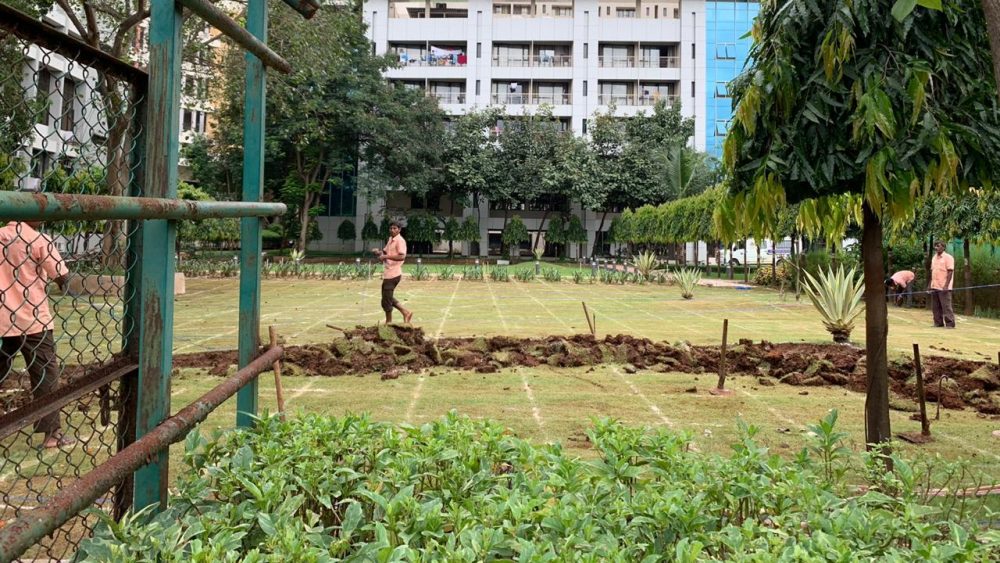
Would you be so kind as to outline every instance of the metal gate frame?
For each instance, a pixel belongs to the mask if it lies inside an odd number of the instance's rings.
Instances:
[[[61,490],[44,506],[23,514],[0,529],[0,561],[11,560],[56,529],[124,478],[132,477],[116,505],[116,517],[123,508],[162,510],[167,504],[168,445],[182,439],[187,432],[233,394],[237,395],[236,427],[250,427],[258,410],[257,376],[268,369],[283,352],[278,345],[260,354],[261,217],[285,214],[285,204],[262,202],[266,87],[264,66],[290,73],[290,65],[267,46],[267,0],[248,0],[245,29],[205,0],[151,0],[148,75],[0,3],[0,16],[18,19],[24,37],[53,51],[72,53],[88,65],[126,74],[136,83],[136,120],[145,124],[137,140],[136,172],[127,197],[0,192],[0,220],[125,219],[141,223],[129,245],[136,268],[130,269],[126,281],[126,325],[139,330],[129,330],[124,355],[139,364],[99,374],[100,381],[80,381],[61,390],[26,414],[30,420],[46,409],[59,408],[75,396],[92,391],[102,381],[120,376],[134,402],[123,407],[122,418],[131,419],[118,427],[130,429],[118,436],[118,453],[86,475]],[[210,392],[169,418],[173,339],[173,293],[175,262],[172,258],[178,220],[241,217],[239,324],[239,370]],[[243,202],[201,202],[177,200],[180,113],[182,6],[193,11],[248,51],[244,112]],[[307,19],[319,8],[315,0],[283,0]]]

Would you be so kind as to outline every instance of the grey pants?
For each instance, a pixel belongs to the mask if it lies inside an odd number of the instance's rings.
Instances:
[[[931,290],[930,296],[934,321],[934,325],[940,327],[940,326],[955,327],[955,321],[952,303],[952,292],[949,290]]]
[[[43,332],[27,335],[2,337],[2,345],[0,345],[0,381],[9,376],[13,359],[20,352],[24,358],[30,378],[32,397],[36,400],[55,391],[58,387],[60,373],[58,360],[55,351],[55,345],[51,329]],[[37,421],[34,426],[34,431],[49,434],[60,429],[60,412],[56,411]]]
[[[394,297],[394,292],[396,288],[401,280],[402,276],[396,276],[398,277],[387,279],[383,279],[382,284],[382,290],[381,307],[385,313],[390,313],[394,306],[399,306],[399,302]]]

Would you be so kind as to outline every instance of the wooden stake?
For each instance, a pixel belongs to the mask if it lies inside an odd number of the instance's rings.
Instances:
[[[728,319],[724,319],[722,341],[720,352],[719,373],[717,388],[713,390],[713,394],[726,394],[730,393],[724,387],[727,374],[727,360],[726,356],[728,333]]]
[[[592,336],[596,337],[596,334],[594,325],[594,321],[592,319],[585,302],[582,302],[582,305],[589,328]]]
[[[591,327],[593,331],[593,335],[596,339],[596,313],[592,313],[592,322]]]
[[[920,356],[919,345],[914,342],[913,347],[917,392],[921,419],[921,435],[926,436],[930,436],[930,424],[927,417],[924,387],[921,361]]]
[[[283,391],[281,380],[281,365],[280,361],[276,361],[273,365],[277,402],[280,420],[285,422],[285,409]],[[269,342],[271,347],[277,346],[278,342],[276,328],[273,326],[269,326]]]
[[[942,400],[942,383],[946,376],[944,375],[940,375],[939,382],[937,398],[936,413],[935,420],[940,420],[940,408]]]

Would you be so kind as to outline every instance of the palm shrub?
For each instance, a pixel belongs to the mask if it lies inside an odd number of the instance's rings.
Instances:
[[[685,299],[692,299],[694,295],[694,290],[702,278],[700,270],[686,268],[677,270],[673,275],[681,291],[681,296]]]
[[[440,271],[438,277],[439,280],[446,281],[453,280],[455,276],[455,268],[449,265],[443,267]]]
[[[831,268],[818,273],[818,278],[811,275],[808,271],[804,272],[806,281],[805,290],[810,299],[823,318],[823,322],[827,330],[833,337],[834,342],[845,343],[849,341],[850,335],[854,328],[854,321],[864,310],[862,301],[864,288],[864,279],[856,275],[856,269],[845,271],[844,266],[838,266],[835,270]]]
[[[489,274],[489,278],[494,281],[506,282],[510,282],[510,274],[509,269],[505,266],[497,266],[490,269]]]
[[[533,270],[526,268],[515,270],[515,277],[518,281],[525,282],[529,282],[535,279],[535,274]]]
[[[654,253],[648,251],[644,251],[633,258],[634,265],[638,273],[642,278],[644,280],[649,280],[652,272],[656,269],[659,264],[659,262]]]

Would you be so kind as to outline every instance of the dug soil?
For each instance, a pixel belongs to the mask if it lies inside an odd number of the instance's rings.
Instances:
[[[624,335],[608,336],[599,340],[589,335],[553,336],[542,339],[499,337],[428,339],[420,328],[382,325],[350,329],[327,344],[286,347],[284,361],[294,372],[312,376],[337,376],[355,374],[382,373],[382,379],[393,379],[403,374],[441,366],[492,374],[503,368],[518,366],[578,367],[606,363],[625,364],[627,368],[658,372],[715,373],[719,368],[720,352],[718,347],[660,342]],[[864,350],[848,346],[807,344],[777,344],[742,340],[726,352],[729,373],[755,377],[759,385],[772,385],[777,382],[800,386],[840,386],[864,393],[866,382]],[[1000,415],[1000,370],[989,363],[926,355],[922,362],[927,399],[952,409],[971,408],[988,415]],[[916,380],[912,362],[890,363],[889,373],[893,407],[900,410],[916,410]],[[206,368],[214,375],[228,374],[236,360],[236,352],[209,352],[174,356],[174,366]]]

